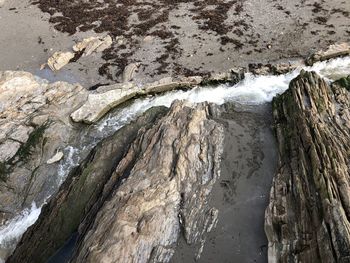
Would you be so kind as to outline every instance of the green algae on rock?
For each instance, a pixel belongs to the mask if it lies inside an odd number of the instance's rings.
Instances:
[[[341,78],[341,79],[335,81],[334,84],[341,85],[339,86],[346,88],[349,92],[350,90],[350,74],[349,76]]]
[[[151,109],[130,124],[122,128],[113,135],[99,143],[90,153],[88,157],[77,167],[72,171],[55,196],[45,205],[39,218],[35,225],[26,232],[14,253],[8,260],[8,262],[47,262],[48,258],[53,255],[78,228],[79,225],[87,214],[91,210],[102,193],[106,183],[110,178],[116,165],[123,157],[130,144],[136,137],[140,129],[144,129],[149,128],[156,119],[164,115],[167,110],[163,107]],[[113,178],[117,181],[121,178]],[[40,238],[45,235],[44,239]]]

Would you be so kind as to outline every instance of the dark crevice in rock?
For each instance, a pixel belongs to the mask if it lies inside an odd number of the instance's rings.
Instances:
[[[74,168],[57,193],[43,208],[40,216],[36,223],[25,233],[12,256],[6,262],[46,262],[48,258],[54,254],[77,229],[84,217],[93,216],[98,208],[94,207],[95,203],[103,193],[105,184],[110,179],[111,175],[127,150],[129,145],[137,135],[138,130],[142,127],[148,127],[156,119],[165,114],[165,109],[161,107],[157,109],[150,110],[137,120],[124,127],[110,137],[104,140],[95,147],[78,167]]]
[[[190,243],[197,242],[208,229],[216,214],[206,201],[213,185],[219,174],[219,163],[223,138],[221,126],[208,117],[208,104],[195,105],[175,102],[167,114],[164,108],[152,109],[133,123],[123,128],[114,135],[100,142],[81,165],[72,172],[59,191],[44,208],[38,220],[25,234],[8,262],[44,262],[52,255],[78,230],[78,235],[71,262],[101,262],[101,261],[133,258],[137,261],[168,262],[173,254],[180,227],[183,227],[184,235]],[[179,223],[179,213],[184,220]]]

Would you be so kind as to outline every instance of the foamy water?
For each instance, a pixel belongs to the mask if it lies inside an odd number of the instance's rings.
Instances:
[[[0,230],[0,255],[2,253],[6,254],[14,249],[14,244],[18,243],[21,237],[24,233],[31,225],[35,223],[41,212],[41,207],[37,207],[33,202],[31,207],[22,211],[22,213],[17,216],[5,227]],[[1,263],[1,257],[0,262]]]
[[[101,140],[111,135],[116,131],[143,113],[150,108],[157,106],[164,106],[169,107],[174,100],[178,99],[198,103],[206,101],[221,105],[222,104],[229,101],[236,102],[243,104],[255,105],[270,102],[276,95],[284,92],[288,87],[291,80],[297,76],[302,68],[284,75],[274,76],[255,76],[249,73],[245,75],[245,79],[236,85],[221,85],[214,87],[198,87],[185,91],[173,91],[154,97],[149,97],[135,100],[128,106],[115,111],[109,114],[97,124],[92,126],[86,133],[85,138],[95,138],[91,141],[82,137],[81,141],[77,147],[70,146],[65,149],[65,157],[59,166],[58,173],[58,179],[56,189],[64,181],[70,170],[80,162],[82,153],[90,150]],[[41,208],[37,208],[34,203],[31,208],[25,210],[8,224],[0,228],[0,250],[12,250],[26,229],[35,222],[40,214]],[[350,74],[350,57],[346,57],[332,60],[328,62],[320,62],[311,67],[305,67],[302,69],[315,71],[328,80],[333,80]],[[84,144],[84,141],[89,141],[89,145]],[[1,252],[0,254],[0,263],[1,263]]]

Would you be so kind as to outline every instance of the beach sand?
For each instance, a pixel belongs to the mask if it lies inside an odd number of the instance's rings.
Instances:
[[[0,70],[21,70],[28,71],[50,80],[65,80],[71,82],[79,82],[87,88],[96,84],[105,84],[120,81],[120,75],[126,65],[133,62],[140,62],[141,66],[133,79],[139,83],[143,83],[156,80],[166,76],[208,74],[212,72],[223,72],[234,66],[247,66],[251,63],[267,63],[281,60],[286,61],[304,57],[317,49],[323,48],[333,43],[350,40],[350,5],[344,0],[324,0],[321,4],[314,1],[262,0],[220,1],[216,0],[206,1],[178,1],[160,0],[149,2],[137,0],[121,1],[119,6],[112,4],[107,5],[102,1],[86,1],[82,5],[78,0],[60,1],[58,5],[53,1],[39,0],[37,4],[32,4],[27,0],[6,0],[0,9],[1,34],[0,39]],[[101,53],[79,59],[77,63],[71,63],[55,74],[48,69],[39,70],[41,65],[56,51],[69,51],[76,41],[95,34],[102,35],[111,34],[115,40],[112,48]],[[52,14],[42,12],[39,8]]]

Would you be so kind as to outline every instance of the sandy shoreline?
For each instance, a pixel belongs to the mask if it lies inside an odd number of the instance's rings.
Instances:
[[[328,0],[320,4],[309,1],[264,0],[225,1],[220,4],[213,0],[208,6],[203,5],[203,1],[194,1],[190,3],[179,2],[171,5],[165,0],[157,1],[151,6],[134,1],[124,7],[129,28],[110,29],[108,26],[95,28],[100,35],[111,34],[115,37],[123,38],[122,45],[116,44],[111,50],[85,58],[70,64],[56,74],[47,69],[40,71],[40,66],[56,51],[71,49],[73,44],[85,37],[95,35],[94,31],[78,32],[73,34],[63,33],[62,19],[73,19],[76,26],[80,23],[78,11],[88,16],[85,9],[78,9],[74,1],[63,2],[71,4],[71,14],[64,16],[55,23],[49,23],[50,14],[42,12],[37,5],[32,5],[29,1],[7,0],[0,9],[0,22],[3,28],[0,39],[0,70],[21,70],[28,71],[50,80],[65,80],[71,82],[79,82],[86,87],[92,86],[98,83],[111,83],[120,80],[119,73],[127,63],[140,62],[142,65],[135,77],[136,82],[147,82],[158,79],[166,75],[182,75],[205,74],[209,72],[222,72],[234,66],[246,66],[250,63],[266,63],[278,60],[287,60],[306,56],[316,49],[323,48],[331,43],[350,40],[349,21],[350,6],[345,1],[339,0],[332,1]],[[98,24],[105,21],[120,21],[110,13],[108,19],[98,13],[88,20],[82,19],[82,25],[94,20]],[[154,22],[158,9],[168,15],[164,19]],[[52,11],[53,17],[60,17],[59,7],[48,4]],[[140,32],[135,30],[142,26],[146,29]],[[114,12],[121,12],[118,8]],[[145,10],[150,13],[144,15]],[[199,14],[205,17],[198,18]],[[130,33],[135,31],[138,35]]]

